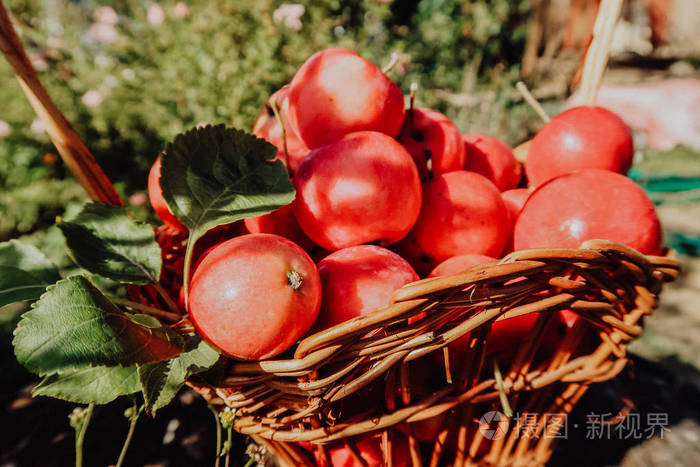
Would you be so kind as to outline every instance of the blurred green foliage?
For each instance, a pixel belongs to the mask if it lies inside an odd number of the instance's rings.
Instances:
[[[525,38],[530,1],[522,0],[406,0],[390,2],[351,0],[302,1],[303,13],[297,18],[280,1],[260,0],[217,2],[197,0],[184,4],[120,0],[110,2],[53,0],[11,0],[4,3],[15,18],[19,34],[48,91],[124,195],[144,190],[147,171],[166,141],[200,122],[225,123],[248,129],[269,94],[290,80],[298,67],[314,52],[330,46],[350,47],[382,67],[396,50],[401,59],[390,75],[406,92],[413,81],[420,83],[418,103],[447,112],[462,131],[482,131],[495,134],[515,144],[538,126],[529,109],[520,104],[512,88]],[[0,240],[49,226],[66,205],[86,199],[63,165],[46,152],[56,152],[45,134],[31,124],[35,117],[6,62],[0,58],[0,119],[9,125],[10,134],[0,138]],[[98,21],[98,8],[109,4],[116,14],[116,25]]]

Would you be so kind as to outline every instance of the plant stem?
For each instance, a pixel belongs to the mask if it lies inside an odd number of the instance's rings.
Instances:
[[[230,463],[230,451],[232,440],[232,426],[227,427],[227,437],[226,446],[227,446],[224,465],[225,467],[229,467]]]
[[[396,52],[392,52],[390,60],[390,62],[381,69],[382,73],[386,74],[393,69],[396,64],[397,63],[399,58],[399,54]]]
[[[87,409],[83,423],[78,433],[76,433],[75,451],[76,453],[76,467],[82,467],[83,462],[83,447],[85,435],[87,429],[93,412],[94,407],[94,403],[90,403],[87,408]]]
[[[535,98],[529,90],[523,81],[516,82],[516,88],[523,98],[527,102],[543,121],[544,123],[548,123],[551,119],[541,105]]]
[[[130,424],[126,439],[123,446],[118,459],[117,463],[115,467],[121,467],[123,463],[125,456],[131,441],[134,433],[136,424],[140,415],[141,411],[138,407],[138,403],[135,397],[133,400],[133,412],[130,418]]]
[[[219,467],[220,463],[220,458],[222,439],[222,432],[220,420],[218,412],[213,405],[209,404],[208,403],[208,407],[213,414],[215,419],[216,431],[216,448],[215,467]]]
[[[288,172],[288,174],[290,170],[289,163],[288,149],[287,144],[286,129],[285,127],[279,111],[279,108],[275,99],[270,99],[270,104],[269,104],[272,109],[277,121],[280,126],[282,134],[283,145],[283,149],[285,160],[285,164]]]
[[[245,467],[252,467],[255,463],[256,462],[255,458],[251,457],[246,463],[244,466]]]
[[[166,319],[172,322],[178,322],[181,318],[181,314],[173,313],[156,308],[146,305],[117,297],[110,297],[111,301],[116,304],[132,308],[139,311],[152,315],[158,316]]]
[[[178,306],[159,282],[154,282],[153,285],[158,293],[164,301],[168,307],[171,312],[179,314],[180,310]]]

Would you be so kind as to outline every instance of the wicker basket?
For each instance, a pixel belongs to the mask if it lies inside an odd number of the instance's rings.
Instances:
[[[623,245],[608,241],[587,241],[578,249],[544,249],[516,251],[499,261],[474,267],[458,275],[420,280],[395,291],[391,304],[372,314],[358,317],[300,341],[292,358],[253,362],[230,362],[228,376],[216,388],[194,378],[188,383],[211,403],[236,409],[235,429],[265,444],[286,465],[315,465],[297,442],[320,443],[321,454],[328,456],[327,443],[347,443],[352,449],[354,436],[376,431],[382,435],[385,460],[390,466],[392,432],[397,425],[408,422],[408,444],[414,467],[429,458],[431,465],[453,464],[542,465],[548,460],[556,434],[564,418],[591,383],[614,378],[626,365],[626,345],[642,331],[642,318],[653,311],[663,283],[677,277],[680,264],[670,256],[645,256]],[[534,327],[527,337],[508,351],[488,352],[488,332],[495,321],[538,312]],[[424,451],[411,431],[412,423],[447,413],[431,452]],[[474,421],[489,411],[500,411],[503,403],[509,403],[522,417],[501,422],[497,436]],[[552,334],[559,310],[569,310],[579,317],[555,346],[542,344]],[[440,376],[431,378],[428,392],[416,393],[416,379],[429,368],[440,367]],[[448,344],[461,338],[465,346],[458,360],[449,358]],[[522,436],[523,418],[528,419],[528,428],[535,436]]]

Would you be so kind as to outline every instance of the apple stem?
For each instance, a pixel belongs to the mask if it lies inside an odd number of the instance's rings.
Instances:
[[[302,276],[296,271],[293,270],[289,270],[286,275],[288,280],[288,283],[292,288],[295,292],[296,291],[301,287],[303,280]]]
[[[523,81],[518,81],[515,86],[518,91],[526,102],[527,102],[543,121],[544,123],[548,123],[551,119],[542,106],[535,98],[527,87]]]
[[[409,134],[412,134],[413,130],[413,121],[414,109],[415,99],[417,92],[418,88],[418,84],[415,82],[410,83],[409,104],[408,114],[409,122]]]
[[[397,63],[399,59],[399,55],[396,51],[391,53],[390,61],[388,64],[383,67],[381,71],[385,74],[392,70]]]
[[[283,149],[285,160],[285,165],[289,174],[289,170],[290,172],[289,163],[288,149],[287,145],[286,130],[275,98],[269,100],[269,104],[281,128],[283,145]]]

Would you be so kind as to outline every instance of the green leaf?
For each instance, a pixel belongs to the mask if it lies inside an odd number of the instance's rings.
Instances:
[[[85,403],[106,404],[120,396],[132,394],[140,391],[141,389],[136,365],[130,366],[120,366],[106,367],[102,366],[66,372],[47,376],[33,389],[32,394],[52,397],[78,403]]]
[[[33,246],[21,243],[15,240],[11,240],[7,242],[0,243],[0,306],[23,300],[31,300],[39,298],[46,288],[60,279],[57,268],[38,249]]]
[[[214,365],[219,358],[219,353],[200,338],[196,337],[188,342],[186,351],[171,360],[139,366],[138,372],[142,387],[147,411],[152,412],[166,405],[172,400],[188,378],[192,375],[205,371]]]
[[[147,224],[138,223],[128,216],[126,207],[95,202],[85,205],[81,212],[71,219],[59,222],[58,226],[64,234],[68,246],[76,262],[85,269],[91,272],[116,281],[137,284],[155,283],[159,279],[162,262],[160,246],[156,243],[153,228]]]
[[[45,293],[22,318],[15,330],[13,344],[18,362],[30,370],[42,375],[97,366],[106,366],[144,364],[170,359],[183,350],[183,339],[169,327],[144,325],[131,319],[112,303],[93,285],[84,276],[73,276],[49,287]]]
[[[272,161],[278,150],[270,143],[242,131],[218,125],[194,129],[177,136],[173,143],[168,144],[162,159],[162,167],[160,183],[164,198],[173,213],[190,231],[185,260],[185,285],[188,281],[190,260],[194,243],[210,229],[245,218],[263,215],[290,203],[294,198],[295,192],[282,161]]]

